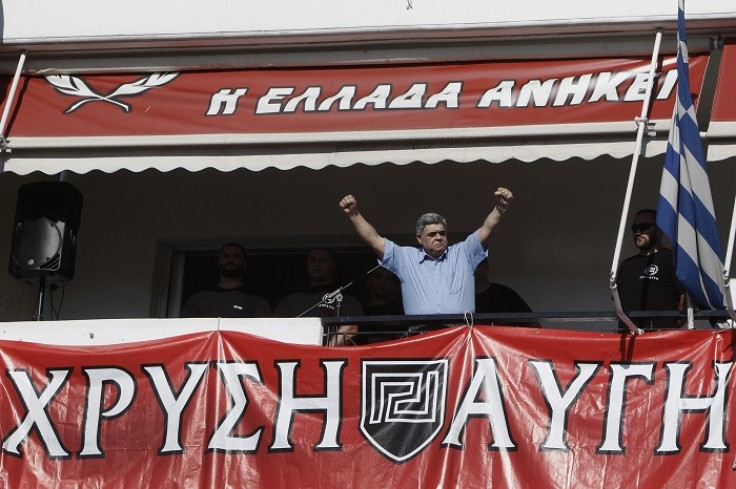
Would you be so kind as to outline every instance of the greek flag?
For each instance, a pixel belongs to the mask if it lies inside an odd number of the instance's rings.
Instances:
[[[679,0],[678,19],[678,39],[677,62],[678,82],[676,102],[668,143],[661,183],[657,217],[657,224],[672,242],[674,248],[676,275],[689,294],[694,305],[701,309],[725,309],[722,283],[723,261],[704,153],[690,90],[687,45],[684,14],[684,0]]]

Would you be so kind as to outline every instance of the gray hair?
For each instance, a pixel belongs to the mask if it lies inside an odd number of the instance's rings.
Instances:
[[[416,232],[417,236],[421,236],[426,225],[440,224],[447,229],[447,224],[445,218],[439,214],[435,213],[425,213],[418,218],[416,225]]]

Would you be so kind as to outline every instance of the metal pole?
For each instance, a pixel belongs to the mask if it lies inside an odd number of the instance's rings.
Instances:
[[[26,59],[26,51],[22,51],[18,63],[12,82],[10,90],[3,111],[2,116],[0,119],[0,140],[4,149],[7,146],[5,132],[9,114],[14,101],[20,76]]]
[[[33,320],[39,321],[43,321],[43,307],[45,299],[45,291],[46,287],[45,278],[41,275],[39,286],[39,293],[36,314]]]
[[[732,327],[736,327],[736,312],[734,312],[734,307],[733,300],[730,288],[730,265],[732,260],[734,245],[734,234],[736,231],[736,198],[735,198],[728,243],[727,248],[726,255],[724,260],[723,281],[724,292],[726,297],[726,308],[733,322]]]
[[[639,334],[643,332],[626,316],[622,309],[616,283],[618,265],[630,207],[631,197],[639,159],[643,144],[644,134],[648,125],[648,114],[655,76],[662,34],[659,28],[656,33],[653,51],[650,65],[648,82],[640,117],[636,118],[637,128],[636,142],[623,206],[620,220],[618,233],[610,275],[610,287],[612,292],[617,314],[620,320],[627,325],[633,334]]]

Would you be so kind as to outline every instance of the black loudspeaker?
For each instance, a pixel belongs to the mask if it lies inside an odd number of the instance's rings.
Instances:
[[[76,255],[76,242],[80,223],[83,200],[81,192],[69,183],[63,182],[40,182],[23,185],[19,188],[14,227],[9,269],[12,276],[30,283],[37,282],[42,279],[48,284],[62,285],[73,279]]]

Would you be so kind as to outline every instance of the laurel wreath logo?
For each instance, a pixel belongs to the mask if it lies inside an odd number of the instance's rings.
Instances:
[[[79,77],[67,75],[57,75],[47,76],[46,80],[60,92],[66,95],[83,98],[66,109],[64,113],[70,113],[90,102],[104,101],[119,106],[126,112],[130,112],[132,106],[117,99],[124,97],[137,96],[151,89],[165,85],[177,77],[180,73],[156,73],[140,79],[134,82],[121,85],[108,94],[104,95],[95,91]]]

